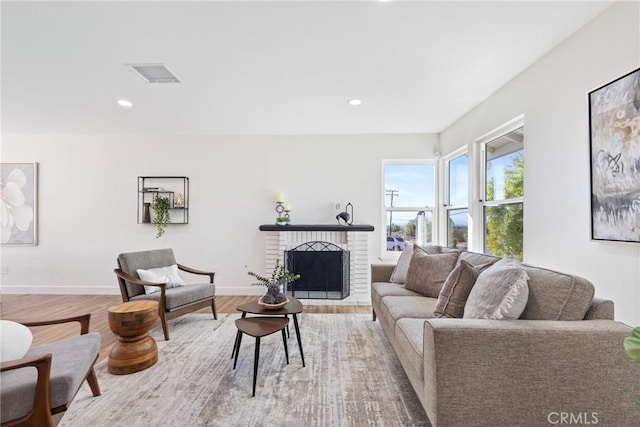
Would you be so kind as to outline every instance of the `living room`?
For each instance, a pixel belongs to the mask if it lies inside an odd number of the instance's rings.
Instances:
[[[268,54],[286,56],[287,51],[263,51],[267,43],[295,38],[301,26],[281,27],[282,39],[269,34],[259,15],[273,2],[244,3],[233,35],[255,49],[228,53],[222,43],[204,42],[190,46],[172,45],[173,33],[163,34],[158,41],[140,36],[139,49],[123,50],[127,44],[136,45],[136,40],[121,39],[117,22],[128,31],[147,22],[145,7],[90,2],[2,3],[2,163],[37,162],[37,245],[2,246],[1,294],[119,295],[114,269],[118,253],[170,247],[186,264],[216,272],[216,296],[260,295],[246,271],[265,269],[264,234],[257,227],[275,222],[275,199],[280,192],[290,206],[292,224],[336,224],[336,214],[351,202],[355,223],[375,226],[368,238],[369,263],[394,260],[398,255],[385,250],[386,223],[383,171],[384,161],[424,159],[436,165],[436,206],[442,206],[444,162],[462,148],[474,159],[480,139],[520,117],[525,127],[523,262],[581,276],[593,283],[596,296],[615,302],[615,320],[632,326],[640,325],[640,244],[591,239],[589,92],[640,67],[640,6],[639,2],[570,2],[590,10],[570,30],[513,73],[478,100],[483,73],[496,72],[530,47],[504,46],[499,67],[451,54],[446,64],[459,79],[450,89],[453,97],[468,97],[468,107],[452,113],[433,105],[425,114],[423,128],[402,120],[412,101],[387,109],[376,105],[375,95],[384,100],[385,93],[359,94],[357,80],[380,79],[385,73],[339,78],[340,67],[358,66],[358,55],[346,49],[335,56],[350,61],[334,65],[334,73],[324,76],[345,93],[328,114],[317,116],[315,104],[328,103],[321,93],[294,88],[293,94],[303,98],[296,104],[278,74],[290,71],[304,74],[317,64],[268,62]],[[154,225],[137,223],[137,177],[147,175],[188,176],[190,181],[189,224],[168,226],[165,236],[156,239]],[[124,64],[163,62],[184,81],[177,85],[147,84]],[[244,64],[231,84],[210,69],[182,72],[187,63],[207,54]],[[351,5],[350,14],[400,20],[415,2],[391,2]],[[233,93],[246,85],[253,96],[223,99],[228,111],[216,105],[217,116],[206,110],[195,111],[186,100]],[[393,60],[409,57],[402,67],[413,66],[412,53],[378,39]],[[160,15],[152,29],[170,29],[170,17],[181,17],[181,2],[168,2],[174,14]],[[331,30],[348,24],[331,20],[341,14],[340,1],[319,15]],[[105,105],[99,110],[87,110],[84,98],[98,98]],[[282,99],[263,96],[263,85],[283,91]],[[126,110],[115,103],[121,97],[131,97],[134,106]],[[446,245],[446,234],[434,231],[432,243]],[[497,7],[483,2],[458,2],[471,8]],[[92,49],[103,46],[106,37],[116,46],[90,55]],[[389,86],[401,98],[409,95],[405,86]],[[477,20],[495,23],[495,8]],[[286,108],[284,117],[273,114],[279,100]],[[471,240],[470,250],[483,252],[479,239]],[[340,43],[316,28],[334,49]],[[324,7],[320,2],[305,2],[316,13]],[[351,97],[362,97],[362,106],[346,104]],[[193,32],[204,24],[191,15]],[[28,86],[47,88],[42,98]],[[394,67],[387,67],[387,79],[396,80]],[[244,33],[250,23],[264,32]],[[549,4],[550,14],[568,12]],[[427,99],[424,85],[414,90]],[[472,216],[470,228],[483,221]],[[72,76],[61,82],[56,78],[63,74]],[[88,86],[87,70],[94,73]],[[335,60],[327,55],[317,62]],[[218,17],[210,25],[223,25]],[[445,8],[447,2],[431,2]],[[362,43],[370,33],[356,39]]]

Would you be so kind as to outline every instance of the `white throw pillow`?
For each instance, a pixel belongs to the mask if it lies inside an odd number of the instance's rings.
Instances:
[[[414,248],[412,244],[406,244],[404,249],[399,258],[395,268],[390,278],[390,282],[394,283],[403,284],[405,283],[407,274],[411,260]]]
[[[18,359],[22,358],[28,351],[32,342],[33,336],[29,328],[19,323],[6,320],[0,320],[0,362]]]
[[[173,264],[173,265],[145,270],[141,269],[136,270],[140,279],[145,281],[157,283],[166,283],[168,288],[184,286],[186,284],[179,274],[177,264]],[[151,286],[145,286],[145,295],[161,291],[159,287]]]
[[[528,300],[528,275],[517,259],[511,258],[505,258],[482,272],[478,277],[468,297],[464,310],[463,318],[490,319],[518,319],[524,310]]]

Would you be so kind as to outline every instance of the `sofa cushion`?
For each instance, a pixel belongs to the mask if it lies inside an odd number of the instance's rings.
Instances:
[[[420,250],[414,250],[404,286],[408,289],[429,297],[437,298],[444,283],[449,274],[453,269],[458,256],[456,253],[444,254],[430,255]]]
[[[462,260],[448,276],[440,293],[433,313],[438,317],[459,318],[463,317],[465,304],[480,272],[466,261]]]
[[[215,285],[210,283],[206,283],[204,284],[190,284],[180,287],[171,288],[166,290],[166,309],[170,310],[190,303],[215,296]],[[139,295],[131,298],[132,301],[141,300],[154,300],[160,302],[161,293],[157,292],[156,293]]]
[[[382,305],[385,306],[387,312],[394,322],[402,318],[435,318],[434,311],[436,299],[422,296],[387,296],[382,299]]]
[[[424,390],[423,384],[424,374],[424,342],[423,338],[425,319],[411,318],[402,318],[397,321],[394,334],[396,346],[396,353],[416,391],[417,392]]]
[[[421,295],[413,291],[407,289],[402,285],[394,283],[384,282],[376,282],[371,284],[371,295],[374,306],[379,304],[381,299],[386,296],[419,296]]]
[[[528,295],[527,273],[517,260],[513,258],[506,258],[480,273],[471,291],[464,309],[463,318],[490,319],[516,319],[520,317],[527,303]]]
[[[615,319],[614,310],[614,306],[613,301],[594,297],[584,317],[584,320],[591,320],[604,319],[613,320]]]
[[[530,320],[583,320],[593,298],[595,289],[592,283],[583,278],[537,267],[525,266],[529,279],[529,300],[520,318]]]

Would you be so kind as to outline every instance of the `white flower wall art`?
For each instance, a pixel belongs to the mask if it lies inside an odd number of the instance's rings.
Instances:
[[[0,163],[0,244],[4,246],[17,245],[37,245],[37,163]]]

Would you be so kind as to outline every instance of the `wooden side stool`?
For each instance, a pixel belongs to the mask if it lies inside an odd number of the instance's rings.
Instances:
[[[254,360],[253,383],[253,392],[252,396],[255,397],[256,383],[260,349],[260,339],[265,336],[270,335],[281,330],[283,340],[286,359],[287,364],[289,364],[288,351],[285,329],[288,325],[290,319],[286,318],[262,317],[255,317],[253,318],[247,318],[237,319],[235,323],[239,333],[236,335],[236,347],[233,369],[236,368],[241,342],[243,334],[247,334],[256,338]]]
[[[158,302],[149,300],[127,302],[110,307],[108,311],[109,328],[118,336],[118,341],[113,346],[110,352],[108,362],[108,372],[117,375],[134,373],[148,368],[154,365],[158,359],[158,351],[156,341],[148,333],[158,321]]]

